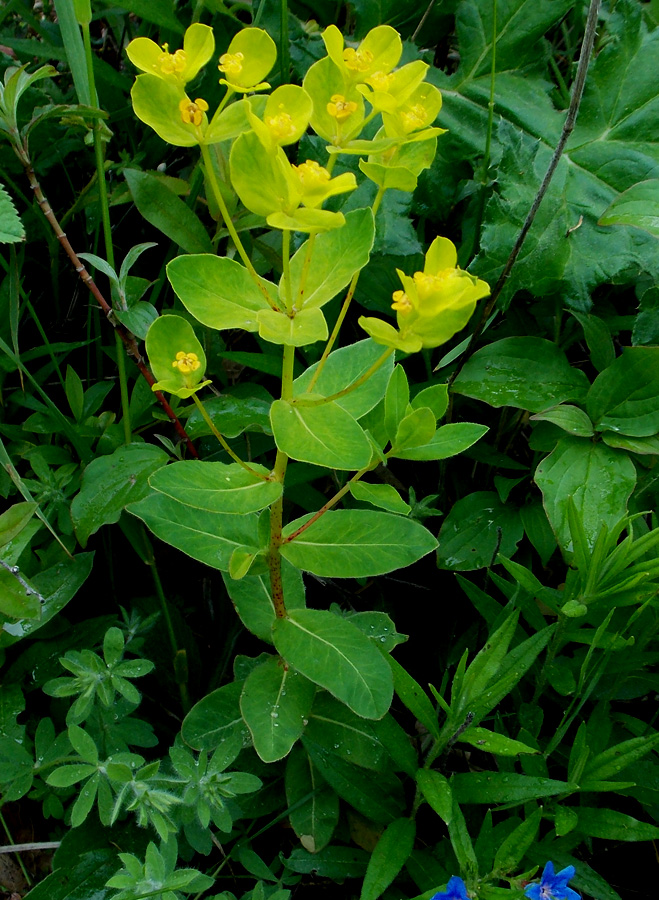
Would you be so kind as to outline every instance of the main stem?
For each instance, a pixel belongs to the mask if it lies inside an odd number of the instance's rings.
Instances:
[[[270,573],[271,594],[276,616],[280,618],[286,617],[287,613],[285,604],[281,571],[281,556],[280,549],[282,542],[283,512],[283,492],[279,499],[272,504],[270,515],[270,541],[268,555],[268,565]],[[284,345],[282,367],[282,381],[281,400],[288,400],[292,397],[293,385],[294,347]],[[288,456],[282,451],[278,449],[272,476],[278,481],[283,483],[288,463]]]

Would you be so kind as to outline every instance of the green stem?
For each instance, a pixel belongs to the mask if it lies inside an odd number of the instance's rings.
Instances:
[[[183,711],[186,713],[190,710],[191,706],[187,683],[187,677],[184,681],[179,679],[179,673],[177,663],[185,653],[185,650],[179,647],[170,613],[169,604],[166,597],[159,574],[154,554],[151,551],[149,565],[166,627],[173,655],[175,676],[179,689]]]
[[[307,248],[300,279],[300,283],[294,307],[297,310],[301,309],[304,303],[304,294],[312,256],[313,249],[315,241],[316,233],[311,233],[307,243]]]
[[[15,854],[27,884],[30,888],[32,885],[32,881],[23,863],[21,856],[17,853]],[[15,843],[4,817],[0,810],[0,822],[7,836],[9,843],[13,845]]]
[[[381,356],[357,379],[347,387],[329,396],[316,399],[309,399],[301,397],[292,400],[293,404],[301,406],[319,406],[343,397],[357,389],[363,384],[375,373],[394,351],[394,348],[387,348]]]
[[[292,287],[290,269],[290,246],[291,232],[285,229],[282,233],[282,262],[283,276],[284,294],[287,313],[291,316],[293,312]]]
[[[195,392],[192,397],[201,415],[211,431],[228,455],[245,470],[258,479],[265,481],[269,480],[268,476],[263,475],[255,470],[240,458],[229,445],[224,437],[220,434],[204,406]]]
[[[288,0],[280,0],[280,46],[279,50],[280,64],[280,81],[282,85],[288,84],[290,75],[290,59],[289,36],[289,21]]]
[[[267,558],[270,575],[271,593],[273,604],[277,618],[284,618],[287,614],[284,596],[281,569],[281,556],[280,549],[282,542],[283,514],[283,494],[272,504],[270,514],[270,541]],[[294,357],[294,347],[285,345],[283,349],[281,399],[290,400],[292,396]],[[273,472],[273,478],[283,484],[288,463],[288,455],[278,449]]]
[[[217,204],[223,218],[224,222],[239,255],[245,266],[270,307],[276,310],[277,308],[258,275],[241,241],[227,207],[222,194],[217,180],[208,146],[202,143],[200,147],[207,178]]]
[[[354,295],[361,271],[359,269],[353,276],[349,286],[348,291],[340,312],[317,367],[307,387],[306,392],[312,391],[323,369],[327,359],[337,339]],[[374,201],[372,209],[374,218],[376,216],[384,195],[385,188],[380,187]]]
[[[496,53],[497,31],[497,0],[492,0],[493,6],[492,39],[490,83],[490,94],[488,104],[488,119],[485,148],[483,163],[481,182],[484,186],[487,182],[487,173],[489,168],[491,147],[491,141],[493,126],[493,121],[496,75]]]
[[[97,119],[94,128],[94,148],[102,223],[106,258],[110,266],[114,269],[115,264],[106,180],[105,175],[105,167],[101,120]],[[129,444],[132,439],[132,432],[126,368],[123,344],[119,336],[115,332],[115,341],[122,411],[122,421],[124,433],[124,443]],[[82,30],[87,70],[87,75],[91,98],[94,105],[98,106],[98,99],[93,68],[93,58],[89,24],[82,24]]]

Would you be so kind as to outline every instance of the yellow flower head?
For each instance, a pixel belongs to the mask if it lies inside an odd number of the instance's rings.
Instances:
[[[392,297],[394,301],[391,306],[395,311],[402,313],[406,313],[412,310],[412,304],[407,295],[403,291],[399,290],[393,293]]]
[[[241,51],[234,53],[226,53],[221,56],[219,62],[218,69],[230,78],[235,78],[242,72],[243,68],[244,55]]]
[[[176,74],[177,75],[184,73],[187,65],[185,51],[181,49],[176,50],[174,54],[169,54],[169,45],[166,43],[162,45],[163,52],[158,59],[158,64],[163,74],[168,75]]]
[[[339,122],[342,122],[349,118],[357,109],[357,103],[353,101],[347,101],[344,95],[338,94],[332,94],[330,103],[327,103],[327,113]]]
[[[346,48],[343,53],[343,59],[347,68],[354,72],[364,72],[369,70],[373,62],[373,53],[367,49],[362,49]]]
[[[416,104],[400,113],[400,117],[402,121],[404,129],[406,133],[419,130],[427,125],[429,120],[429,113],[424,106],[420,104]]]
[[[177,369],[184,375],[190,374],[200,368],[201,364],[196,353],[180,351],[176,353],[176,358],[172,363],[172,367]]]
[[[287,138],[295,139],[298,129],[291,115],[286,112],[280,112],[272,116],[266,116],[264,120],[272,135],[276,142],[287,142]]]
[[[366,83],[372,87],[374,91],[383,92],[388,92],[393,80],[393,75],[385,73],[381,71],[376,71],[369,76],[366,80]]]
[[[301,183],[305,187],[312,188],[319,187],[330,181],[330,173],[315,161],[308,159],[305,163],[292,167],[296,172]]]
[[[195,126],[201,125],[203,119],[203,115],[208,109],[208,103],[200,97],[193,101],[186,97],[180,101],[179,106],[182,121],[187,124],[191,124]]]

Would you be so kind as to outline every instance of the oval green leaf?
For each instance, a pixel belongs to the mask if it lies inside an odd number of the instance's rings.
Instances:
[[[267,476],[269,472],[264,466],[252,464],[254,475],[236,463],[228,464],[197,460],[176,461],[158,470],[149,479],[149,483],[154,490],[188,506],[216,513],[243,514],[258,511],[268,506],[281,496],[282,486],[280,482],[264,480],[257,475]]]

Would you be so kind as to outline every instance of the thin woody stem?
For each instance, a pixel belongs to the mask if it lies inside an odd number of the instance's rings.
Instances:
[[[27,155],[18,154],[25,168],[26,174],[37,203],[82,281],[86,285],[124,345],[127,353],[135,362],[142,375],[151,387],[156,382],[149,370],[133,336],[114,316],[112,307],[108,303],[72,247],[66,235],[62,229],[40,186],[31,163]],[[174,426],[179,436],[186,444],[190,453],[198,458],[197,451],[178,418],[161,391],[154,391],[155,395],[163,409]]]
[[[550,161],[544,177],[502,272],[490,297],[481,311],[481,315],[465,352],[449,381],[452,384],[474,351],[477,342],[489,317],[492,312],[524,243],[526,237],[557,168],[567,142],[574,128],[583,95],[587,72],[593,49],[601,0],[591,0],[577,70],[572,88],[571,99],[560,138]]]
[[[198,398],[197,393],[193,393],[192,397],[200,413],[211,431],[223,448],[232,459],[252,475],[264,481],[269,480],[268,476],[262,474],[253,469],[249,464],[245,462],[236,454],[216,427],[203,404]]]
[[[270,576],[271,594],[273,604],[277,618],[283,618],[287,616],[282,580],[280,547],[282,543],[283,513],[283,494],[271,505],[270,516],[270,541],[267,558]],[[294,347],[284,344],[283,351],[281,396],[283,400],[290,400],[293,388]],[[278,449],[273,472],[273,478],[283,484],[289,459],[288,455],[282,451]]]
[[[358,388],[370,378],[375,373],[394,351],[394,348],[387,348],[383,354],[356,380],[345,388],[331,395],[317,399],[305,399],[304,396],[291,400],[291,404],[302,406],[319,406],[345,396]]]
[[[314,514],[301,526],[281,541],[282,545],[294,540],[312,525],[325,513],[338,503],[341,498],[348,492],[352,484],[360,480],[364,475],[378,464],[380,460],[376,460],[375,463],[369,465],[356,472],[354,476],[346,482],[344,486]]]

